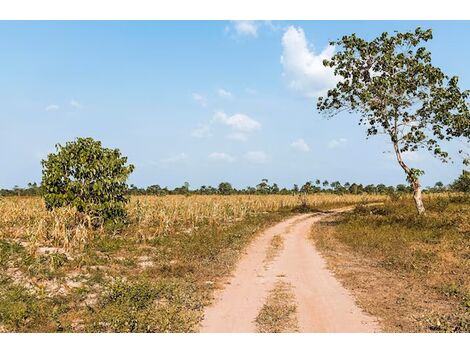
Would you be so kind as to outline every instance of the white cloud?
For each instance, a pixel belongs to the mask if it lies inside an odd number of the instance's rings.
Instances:
[[[232,162],[236,159],[235,158],[228,154],[221,152],[214,152],[208,155],[208,159],[214,161],[228,162]]]
[[[217,93],[220,97],[225,98],[232,98],[232,93],[222,88],[221,88],[217,90]]]
[[[258,129],[262,126],[260,123],[247,115],[239,113],[229,116],[225,112],[222,111],[215,113],[214,120],[224,124],[230,127],[234,130],[240,132],[248,133]]]
[[[346,143],[347,141],[347,139],[343,138],[338,138],[340,139],[335,139],[331,140],[328,144],[328,148],[332,149],[337,147],[341,145]]]
[[[234,21],[233,23],[233,27],[236,33],[237,34],[243,36],[248,36],[257,37],[258,33],[258,24],[254,21]]]
[[[48,105],[45,109],[47,111],[55,111],[59,110],[60,107],[59,106],[54,104],[52,104]]]
[[[309,98],[320,96],[324,94],[338,82],[338,78],[334,76],[333,69],[324,67],[323,60],[331,58],[335,50],[334,46],[328,45],[321,53],[317,54],[309,48],[303,29],[290,26],[285,32],[282,39],[283,52],[280,60],[283,67],[283,75],[287,81],[289,88]]]
[[[291,143],[291,147],[296,150],[302,152],[309,152],[310,150],[310,148],[306,142],[301,138],[300,138],[295,141]]]
[[[73,99],[70,101],[70,105],[73,107],[78,109],[82,107],[82,105],[77,101]]]
[[[268,155],[263,151],[250,151],[246,153],[245,152],[244,159],[251,163],[260,164],[266,163],[269,159]]]
[[[193,100],[199,104],[200,106],[205,107],[207,106],[207,101],[206,97],[203,96],[197,93],[193,93],[192,96]]]
[[[184,161],[188,159],[188,155],[183,152],[169,157],[164,159],[160,159],[163,164],[172,164]]]
[[[211,129],[209,125],[203,125],[193,130],[191,133],[192,136],[198,138],[204,138],[212,136]]]

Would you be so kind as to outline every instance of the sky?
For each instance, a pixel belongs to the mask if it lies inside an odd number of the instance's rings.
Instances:
[[[470,22],[376,21],[252,21],[56,22],[27,22],[1,21],[0,30],[0,189],[41,181],[41,160],[54,151],[56,142],[61,144],[79,137],[92,137],[101,141],[105,147],[118,148],[136,168],[128,181],[140,187],[156,184],[170,187],[181,186],[186,180],[193,188],[227,181],[238,187],[256,185],[263,177],[284,187],[316,179],[345,182],[398,184],[405,183],[405,176],[393,157],[391,145],[384,135],[366,139],[365,127],[358,125],[359,115],[344,114],[328,119],[316,112],[316,99],[335,83],[335,77],[320,63],[336,51],[328,42],[353,33],[370,40],[384,32],[413,30],[418,26],[433,29],[434,38],[428,46],[432,53],[433,63],[450,76],[459,75],[461,88],[470,89],[470,47],[467,43],[470,32]],[[424,169],[423,185],[432,185],[438,181],[449,183],[461,173],[462,163],[455,151],[462,146],[453,142],[447,146],[455,163],[443,164],[426,152],[410,153],[405,156],[410,166]]]

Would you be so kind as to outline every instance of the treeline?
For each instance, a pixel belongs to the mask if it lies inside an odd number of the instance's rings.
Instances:
[[[192,194],[207,195],[256,194],[279,194],[283,195],[303,193],[306,194],[325,193],[340,194],[379,194],[412,193],[412,187],[408,185],[402,184],[395,186],[387,186],[383,184],[373,184],[365,185],[347,182],[343,184],[338,181],[331,181],[323,180],[309,181],[301,186],[294,184],[292,188],[281,188],[275,183],[270,184],[268,179],[262,179],[260,183],[254,186],[238,189],[234,187],[228,182],[222,182],[217,187],[209,186],[202,186],[196,189],[191,189],[189,183],[185,182],[182,186],[171,189],[157,185],[152,185],[145,188],[140,188],[132,184],[129,186],[128,193],[132,195],[188,195]],[[432,187],[425,188],[425,191],[434,193],[451,191],[462,192],[470,192],[470,171],[463,171],[460,177],[450,184],[445,186],[442,182],[438,182]],[[0,196],[32,196],[41,194],[41,187],[36,183],[28,183],[27,188],[21,188],[16,186],[12,189],[0,189]]]

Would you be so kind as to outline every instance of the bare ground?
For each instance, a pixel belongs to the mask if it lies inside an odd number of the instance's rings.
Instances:
[[[338,282],[327,268],[325,262],[309,238],[311,226],[321,219],[349,208],[345,208],[325,214],[316,215],[306,214],[294,216],[270,228],[258,236],[250,245],[223,289],[216,292],[214,303],[206,309],[204,319],[201,325],[201,332],[257,332],[256,320],[270,293],[281,278],[290,283],[296,307],[297,331],[302,332],[375,332],[380,330],[376,319],[363,312],[356,304],[349,292]],[[283,236],[283,245],[271,259],[270,246],[274,236]],[[267,255],[269,264],[265,265]]]

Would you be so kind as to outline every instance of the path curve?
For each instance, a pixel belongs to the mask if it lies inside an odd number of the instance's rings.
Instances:
[[[297,319],[300,332],[378,332],[379,328],[376,320],[362,311],[356,304],[350,293],[340,284],[326,267],[326,263],[309,238],[311,225],[323,218],[352,208],[348,207],[317,215],[305,214],[294,216],[269,228],[255,238],[246,251],[224,288],[216,292],[213,304],[207,307],[200,331],[205,332],[256,332],[255,320],[269,292],[280,277],[292,285],[297,307]],[[266,252],[274,235],[281,235],[284,240],[283,249],[269,265],[265,264]]]

